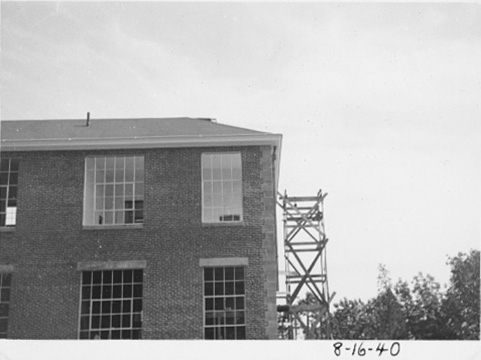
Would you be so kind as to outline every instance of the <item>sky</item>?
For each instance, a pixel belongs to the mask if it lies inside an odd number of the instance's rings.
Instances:
[[[431,274],[443,285],[450,280],[446,257],[480,248],[481,140],[481,5],[474,3],[284,3],[40,2],[1,2],[1,120],[85,118],[87,111],[95,118],[162,117],[211,117],[224,124],[283,134],[279,190],[293,196],[313,196],[321,189],[329,194],[324,201],[329,285],[336,294],[335,302],[345,297],[367,299],[376,295],[378,264],[385,264],[394,282],[399,278],[409,281],[419,272]]]

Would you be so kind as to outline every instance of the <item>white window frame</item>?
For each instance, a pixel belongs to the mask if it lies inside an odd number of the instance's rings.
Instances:
[[[246,290],[246,266],[242,265],[226,266],[203,266],[203,338],[211,340],[243,340],[247,338],[247,321]],[[234,275],[231,279],[226,279],[226,269],[230,269]],[[206,272],[211,271],[213,276],[211,280],[206,280]],[[222,270],[223,274],[220,280],[216,278],[216,272]],[[206,333],[210,329],[213,333],[213,338],[206,337]],[[242,269],[242,277],[238,279],[238,271]],[[222,285],[218,294],[217,284]],[[212,287],[212,291],[206,288],[208,284]],[[231,291],[226,290],[228,283]],[[215,317],[208,317],[208,314],[213,314]],[[213,319],[213,324],[209,323],[209,319]],[[243,284],[242,285],[239,292],[239,284]]]
[[[128,226],[143,224],[145,198],[144,194],[145,174],[145,165],[144,156],[126,156],[89,156],[85,158],[84,197],[83,226],[105,227],[116,226]],[[126,161],[133,161],[133,173],[127,172]],[[113,161],[114,165],[113,169],[107,169],[107,161]],[[112,177],[108,176],[113,173]]]
[[[5,332],[0,332],[0,339],[4,339],[8,337],[9,310],[10,306],[11,294],[12,284],[11,286],[12,278],[12,273],[5,272],[0,272],[0,304],[6,313],[7,315],[0,313],[0,320],[6,324],[6,328]],[[6,282],[8,278],[8,283]]]
[[[132,268],[122,269],[117,268],[113,269],[107,269],[85,270],[80,273],[80,297],[78,339],[141,339],[143,330],[143,310],[144,268]],[[125,281],[125,273],[130,273],[130,281]],[[111,274],[109,282],[104,280],[107,273]],[[94,287],[96,288],[95,292],[99,292],[98,296],[94,296]],[[108,322],[108,326],[104,326],[104,319]],[[96,283],[94,276],[101,279]],[[85,279],[89,279],[88,284]]]
[[[238,223],[243,221],[243,200],[242,159],[241,152],[208,152],[202,153],[201,160],[202,188],[202,223]],[[220,168],[215,168],[216,165],[220,165]],[[234,167],[237,163],[238,167]]]
[[[4,164],[8,162],[8,167],[7,171],[1,171],[3,178],[6,173],[6,184],[1,184],[0,182],[0,187],[5,194],[5,196],[0,197],[0,201],[4,203],[5,207],[4,212],[0,207],[0,213],[5,219],[4,224],[0,223],[0,228],[15,227],[16,223],[16,218],[18,203],[18,192],[19,160],[11,158],[2,158],[0,162]],[[12,170],[12,163],[16,163],[16,170]],[[12,195],[14,187],[16,190],[16,194]],[[12,201],[15,204],[9,206]],[[16,176],[16,180],[11,180]]]

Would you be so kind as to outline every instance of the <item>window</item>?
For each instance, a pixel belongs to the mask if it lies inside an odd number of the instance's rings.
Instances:
[[[10,300],[11,278],[11,273],[0,273],[0,338],[7,338],[8,321],[9,307]]]
[[[87,271],[82,272],[80,323],[80,339],[141,339],[142,321],[143,270],[139,269]]]
[[[202,155],[203,206],[203,222],[209,223],[222,222],[234,222],[242,221],[242,184],[241,153],[206,153]]]
[[[245,294],[244,267],[240,266],[238,267],[208,267],[204,268],[204,339],[246,339],[245,310]]]
[[[11,227],[15,226],[16,222],[17,198],[18,180],[18,172],[19,164],[18,160],[3,158],[5,159],[0,159],[0,227]]]
[[[84,215],[84,225],[107,225],[136,224],[143,223],[144,191],[144,156],[133,156],[129,157],[119,156],[111,156],[109,157],[86,157],[85,192]]]

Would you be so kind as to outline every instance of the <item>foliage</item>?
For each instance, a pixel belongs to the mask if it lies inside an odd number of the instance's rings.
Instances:
[[[469,254],[460,253],[456,256],[448,259],[447,265],[451,266],[451,277],[446,292],[441,291],[441,286],[431,275],[420,273],[409,283],[400,279],[393,287],[387,268],[383,265],[379,265],[378,286],[378,293],[376,297],[371,299],[366,302],[344,298],[333,306],[334,310],[330,315],[331,331],[333,339],[353,339],[357,340],[372,339],[435,339],[439,340],[448,339],[480,339],[480,250],[471,250]],[[311,293],[298,303],[311,304],[316,300]]]
[[[442,309],[446,319],[446,329],[451,338],[472,340],[480,338],[480,252],[476,250],[472,250],[469,254],[460,253],[453,258],[449,258],[448,263],[451,267],[451,272],[450,285],[446,293],[445,301],[443,302]]]

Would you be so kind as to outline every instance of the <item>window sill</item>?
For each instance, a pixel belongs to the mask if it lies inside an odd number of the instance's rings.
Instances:
[[[15,232],[15,227],[0,227],[0,232]]]
[[[143,224],[131,224],[129,225],[125,224],[121,224],[123,225],[85,225],[83,226],[83,230],[117,230],[136,229],[141,229],[143,228]]]
[[[245,225],[244,221],[240,221],[238,222],[228,222],[210,223],[202,223],[202,226],[205,227],[220,227],[239,226],[245,226]]]

